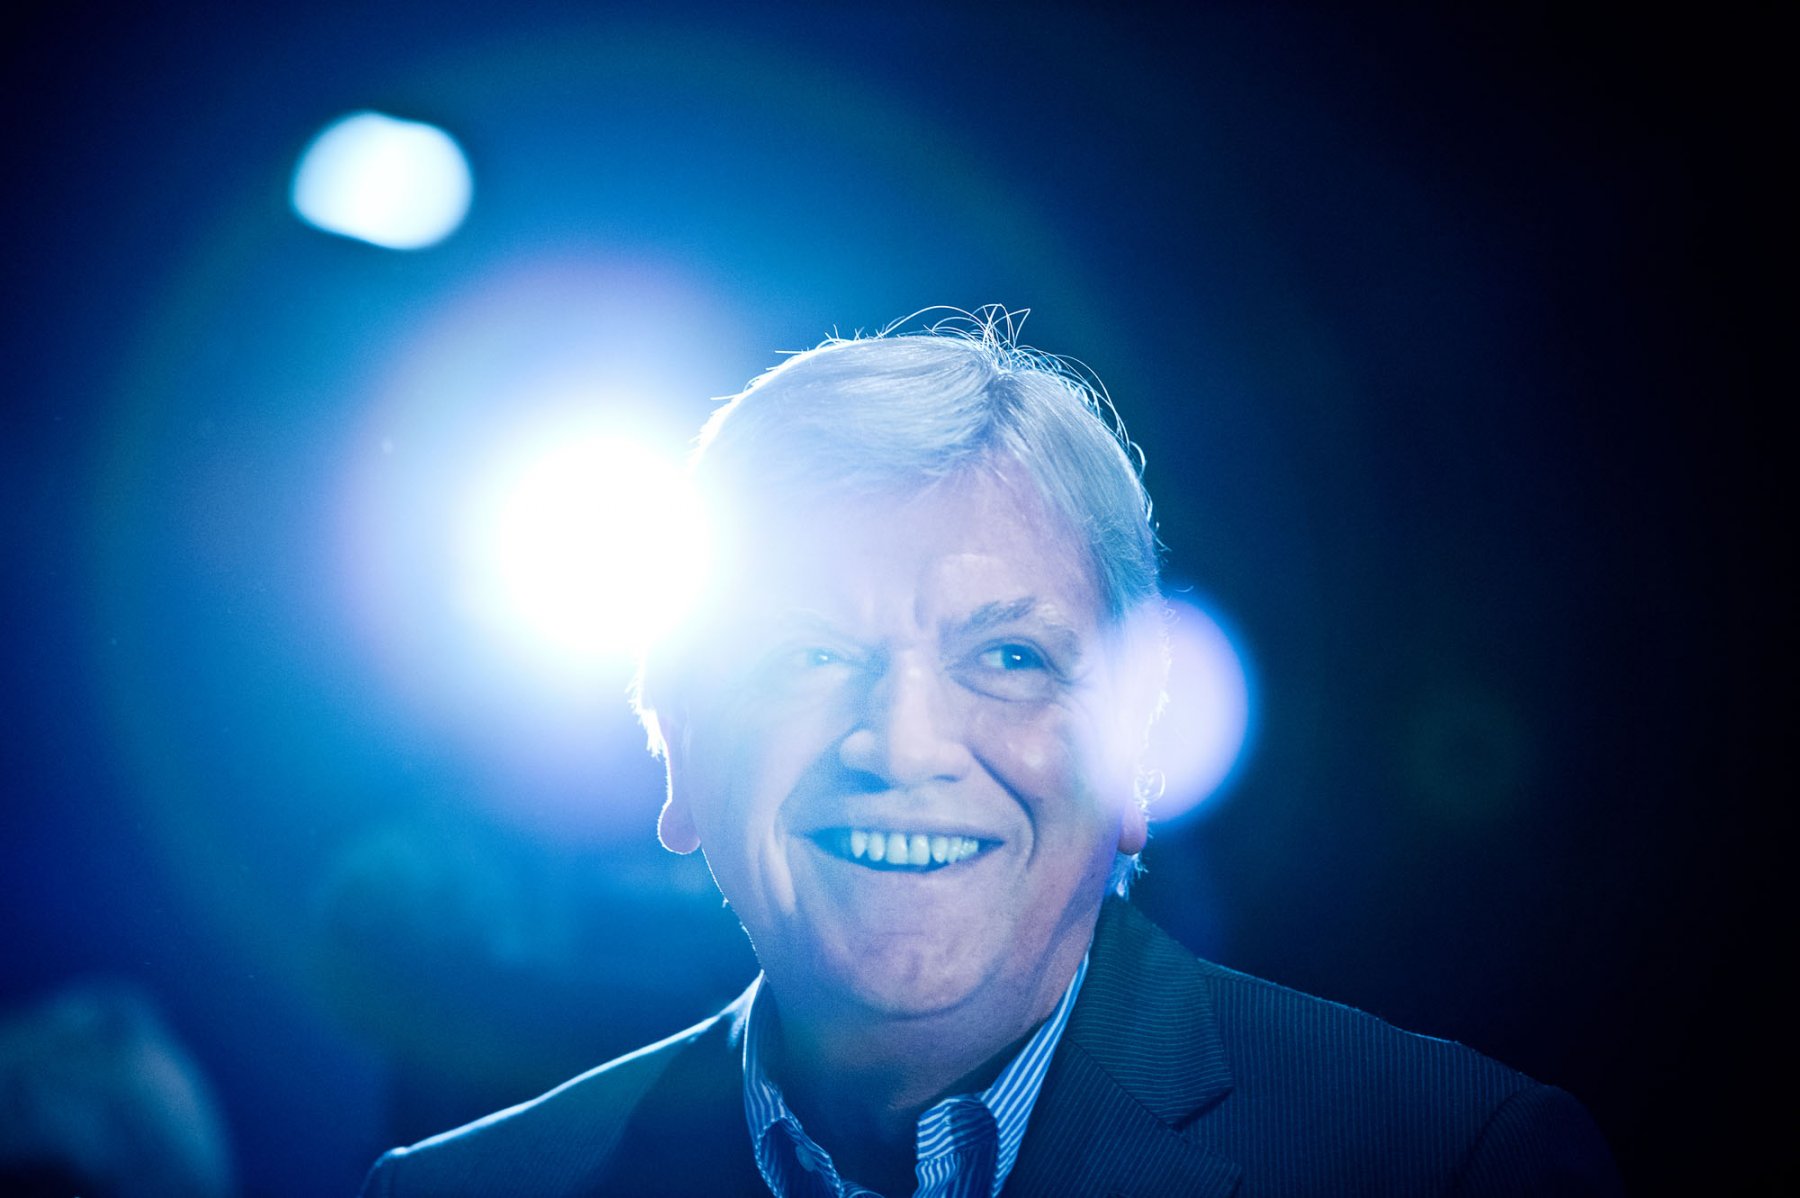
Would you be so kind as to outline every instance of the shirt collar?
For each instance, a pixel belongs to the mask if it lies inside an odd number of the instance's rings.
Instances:
[[[920,1114],[915,1150],[921,1167],[919,1195],[999,1195],[1015,1163],[1028,1120],[1089,966],[1085,955],[1056,1008],[984,1092],[948,1096]],[[773,1015],[771,1003],[761,1001],[764,979],[759,977],[753,991],[744,1043],[744,1094],[746,1117],[759,1170],[777,1198],[793,1198],[822,1192],[835,1198],[853,1198],[870,1192],[840,1177],[828,1154],[807,1135],[763,1065]],[[985,1185],[969,1173],[983,1171],[991,1158],[992,1176]]]

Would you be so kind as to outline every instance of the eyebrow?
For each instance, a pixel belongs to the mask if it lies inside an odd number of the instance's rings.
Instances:
[[[810,635],[814,634],[840,636],[845,634],[839,624],[816,609],[808,608],[798,608],[783,613],[768,624],[769,629],[779,636]]]
[[[1083,644],[1082,637],[1075,627],[1047,613],[1038,596],[1028,595],[1014,600],[990,602],[982,605],[963,619],[947,618],[939,624],[940,634],[964,637],[978,637],[993,630],[1029,620],[1039,624],[1040,631],[1056,641],[1056,646],[1072,660],[1080,657]],[[771,630],[778,636],[802,636],[811,635],[844,636],[848,635],[839,623],[816,609],[800,608],[786,612],[771,624]]]
[[[1025,596],[1008,602],[993,602],[982,605],[963,620],[950,625],[950,629],[961,634],[974,636],[1030,618],[1042,625],[1043,630],[1056,638],[1064,652],[1079,656],[1082,641],[1079,633],[1071,626],[1046,614],[1037,596]]]

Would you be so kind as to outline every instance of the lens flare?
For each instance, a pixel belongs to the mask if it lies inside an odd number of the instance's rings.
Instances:
[[[442,241],[462,223],[471,203],[472,177],[468,162],[455,140],[439,128],[370,111],[345,116],[322,131],[302,154],[292,183],[291,202],[299,217],[322,230],[390,249],[422,249]]]
[[[700,582],[706,558],[704,530],[699,508],[679,467],[628,438],[612,434],[588,434],[546,443],[540,440],[504,458],[474,500],[466,560],[467,592],[473,614],[494,630],[549,655],[580,664],[633,653],[686,609]]]
[[[1217,795],[1233,775],[1245,754],[1253,727],[1253,688],[1245,661],[1235,641],[1218,619],[1193,602],[1173,598],[1169,604],[1173,618],[1168,632],[1171,661],[1167,705],[1153,729],[1145,764],[1162,774],[1163,792],[1151,805],[1152,817],[1163,822],[1215,807]]]

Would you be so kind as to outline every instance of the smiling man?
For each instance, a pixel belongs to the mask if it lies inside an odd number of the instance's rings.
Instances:
[[[1017,347],[1003,319],[826,344],[769,372],[719,410],[703,434],[693,473],[715,516],[719,556],[706,600],[645,660],[640,707],[670,779],[659,836],[675,852],[701,851],[752,942],[764,973],[721,1016],[583,1076],[532,1102],[381,1159],[367,1195],[775,1194],[884,1196],[1607,1193],[1616,1184],[1604,1145],[1575,1101],[1455,1044],[1404,1034],[1369,1016],[1195,960],[1124,902],[1146,834],[1138,761],[1162,692],[1164,665],[1155,539],[1132,451],[1103,395],[1058,360]]]

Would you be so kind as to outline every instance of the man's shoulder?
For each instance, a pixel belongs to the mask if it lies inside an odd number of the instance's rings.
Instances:
[[[1410,1088],[1434,1078],[1476,1098],[1495,1098],[1535,1084],[1530,1077],[1456,1041],[1403,1029],[1368,1011],[1292,988],[1197,957],[1195,963],[1206,984],[1226,1048],[1243,1066],[1242,1084],[1259,1074],[1295,1072],[1309,1085],[1353,1085],[1364,1089],[1396,1084]]]
[[[742,1108],[734,1093],[739,1002],[725,1011],[668,1038],[588,1071],[534,1099],[405,1148],[392,1150],[377,1161],[363,1192],[365,1198],[411,1198],[415,1195],[552,1198],[610,1189],[664,1151],[675,1152],[691,1133],[705,1133],[705,1123]]]
[[[1404,1030],[1364,1010],[1310,994],[1195,956],[1142,914],[1123,904],[1109,904],[1106,922],[1112,925],[1110,962],[1096,989],[1111,987],[1111,994],[1098,993],[1105,1011],[1099,1022],[1138,1039],[1185,1038],[1215,1045],[1222,1065],[1229,1063],[1233,1090],[1267,1084],[1267,1078],[1287,1078],[1312,1090],[1353,1086],[1363,1093],[1392,1085],[1428,1098],[1434,1081],[1488,1102],[1535,1083],[1530,1078],[1460,1043]]]
[[[1615,1194],[1618,1182],[1610,1152],[1587,1110],[1573,1097],[1456,1041],[1410,1032],[1365,1011],[1202,961],[1226,1050],[1234,1063],[1233,1093],[1222,1107],[1218,1130],[1245,1160],[1260,1156],[1262,1169],[1287,1176],[1298,1139],[1274,1143],[1253,1134],[1257,1127],[1310,1125],[1309,1142],[1316,1147],[1335,1142],[1352,1171],[1393,1181],[1395,1193],[1410,1185],[1420,1192],[1572,1194]]]
[[[1609,1155],[1585,1110],[1569,1096],[1456,1042],[1404,1031],[1366,1012],[1199,959],[1126,904],[1109,903],[1096,938],[1093,965],[1069,1029],[1071,1049],[1053,1088],[1056,1096],[1041,1134],[1049,1140],[1073,1136],[1121,1092],[1154,1117],[1155,1127],[1121,1118],[1114,1140],[1136,1137],[1137,1151],[1187,1163],[1199,1194],[1203,1178],[1242,1178],[1243,1192],[1348,1193],[1370,1188],[1387,1193],[1441,1193],[1463,1185],[1471,1193],[1608,1193],[1616,1186]],[[1060,1170],[1069,1166],[1053,1148],[1046,1153]]]

